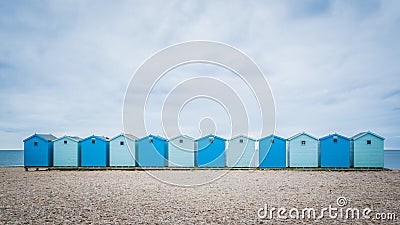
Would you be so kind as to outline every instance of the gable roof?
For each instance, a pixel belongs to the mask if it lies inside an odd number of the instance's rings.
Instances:
[[[174,137],[169,140],[170,141],[172,141],[176,139],[181,138],[189,139],[193,141],[195,140],[195,139],[187,135],[181,135]]]
[[[148,135],[137,140],[136,141],[138,142],[143,140],[147,138],[154,138],[158,139],[162,141],[168,141],[168,140],[160,136],[156,135],[148,134],[150,135]]]
[[[335,133],[334,134],[330,134],[326,136],[319,138],[319,140],[323,140],[327,139],[332,138],[335,136],[339,137],[346,140],[350,141],[351,139],[342,135]]]
[[[27,138],[22,141],[24,142],[32,138],[37,137],[45,141],[51,142],[52,141],[58,138],[51,134],[38,134],[36,133]]]
[[[357,134],[352,137],[353,141],[354,140],[358,139],[368,134],[372,135],[380,139],[384,140],[385,138],[374,133],[370,131],[365,131],[367,132],[362,132]]]
[[[98,136],[92,135],[90,136],[85,138],[79,141],[82,142],[83,142],[89,139],[94,138],[107,142],[109,141],[109,138],[104,136]]]
[[[240,138],[242,138],[247,139],[253,141],[257,141],[254,139],[249,137],[242,134],[239,135],[234,137],[229,140],[230,141]]]
[[[300,132],[302,133],[299,133],[287,139],[289,141],[290,141],[299,137],[303,135],[305,135],[309,137],[318,141],[318,138],[315,137],[311,135],[304,132]]]
[[[258,140],[259,141],[264,141],[262,140],[268,139],[272,137],[274,139],[279,139],[283,141],[286,141],[286,139],[279,136],[277,136],[273,134],[269,135]]]
[[[137,140],[138,138],[135,136],[131,134],[127,134],[121,133],[117,135],[109,140],[110,141],[112,141],[119,137],[124,136],[124,137],[129,139],[133,141]]]
[[[49,134],[36,134],[39,136],[49,141],[55,140],[57,137],[53,136],[55,135]]]
[[[212,134],[209,134],[209,135],[196,139],[196,141],[198,141],[202,139],[209,138],[215,138],[225,141],[227,140],[223,138]]]
[[[65,138],[69,139],[75,142],[79,142],[81,139],[80,137],[74,136],[69,136],[65,135],[63,136],[58,138],[54,140],[53,141],[53,142],[58,141]]]

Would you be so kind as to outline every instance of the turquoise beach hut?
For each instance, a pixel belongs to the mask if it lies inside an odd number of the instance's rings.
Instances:
[[[135,140],[137,139],[134,135],[128,134],[120,134],[110,139],[109,143],[110,147],[110,166],[113,167],[132,167],[136,165],[136,161],[135,156],[136,153],[135,148]]]
[[[194,148],[195,144],[195,140],[191,137],[184,135],[180,135],[169,140],[168,145],[168,166],[171,167],[194,167],[195,165],[195,150]]]
[[[95,136],[93,135],[81,140],[81,166],[84,167],[105,167],[109,166],[109,142],[107,137],[99,136]]]
[[[168,166],[168,144],[166,139],[159,136],[151,135],[142,138],[136,141],[136,159],[139,167],[161,167]]]
[[[350,139],[344,136],[334,133],[319,139],[320,143],[320,159],[321,167],[330,168],[350,168]]]
[[[303,132],[289,138],[288,141],[288,151],[289,167],[319,167],[319,154],[318,139],[315,137]]]
[[[54,148],[53,153],[53,162],[55,167],[76,167],[80,166],[80,156],[81,146],[80,142],[81,138],[80,137],[64,136],[54,140],[53,141]]]
[[[286,163],[287,154],[286,153],[286,139],[283,138],[278,136],[272,135],[270,135],[263,138],[259,139],[259,167],[262,168],[284,168],[287,166]]]
[[[23,140],[24,144],[24,165],[27,169],[27,167],[48,167],[53,166],[53,142],[51,142],[57,138],[51,134],[35,134]]]
[[[225,145],[226,139],[211,134],[204,137],[200,138],[196,140],[196,149],[197,161],[198,167],[225,167],[226,156],[225,149],[226,143]]]
[[[241,168],[257,167],[258,161],[257,159],[258,157],[255,146],[256,140],[243,135],[238,136],[233,138],[228,141],[228,146],[226,154],[227,162],[227,167],[243,167]]]
[[[384,138],[370,131],[366,131],[368,132],[363,132],[356,135],[352,137],[351,146],[351,167],[376,168],[384,168]]]

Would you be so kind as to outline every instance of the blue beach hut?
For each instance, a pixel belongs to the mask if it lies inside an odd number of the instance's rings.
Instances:
[[[289,138],[288,141],[288,151],[289,167],[319,167],[319,156],[318,139],[315,137],[303,132]]]
[[[63,136],[53,141],[54,148],[53,153],[53,162],[55,167],[59,166],[66,167],[76,167],[80,166],[80,154],[81,146],[80,142],[81,138],[77,137],[67,136]]]
[[[180,135],[169,140],[168,145],[168,166],[171,167],[194,167],[195,165],[195,153],[194,148],[195,144],[195,140],[191,137],[184,135]]]
[[[336,168],[350,168],[350,139],[344,136],[334,133],[319,139],[320,143],[320,159],[321,167]]]
[[[84,167],[105,167],[109,166],[109,142],[107,137],[93,135],[81,140],[81,166]]]
[[[352,137],[351,146],[351,164],[353,167],[376,168],[384,168],[384,138],[370,131],[366,131],[368,132],[363,132],[356,135]]]
[[[227,162],[227,167],[240,167],[244,168],[253,167],[257,167],[258,160],[256,160],[258,157],[255,146],[256,140],[253,139],[243,135],[239,135],[239,136],[233,138],[228,141],[228,146],[226,154]]]
[[[204,137],[200,138],[196,140],[196,147],[197,163],[198,167],[225,167],[226,156],[225,149],[225,145],[226,139],[211,134]]]
[[[167,160],[168,162],[168,144],[166,139],[159,136],[151,135],[142,138],[136,141],[136,157],[138,166],[143,167],[163,167],[168,165]]]
[[[134,135],[128,134],[120,134],[110,139],[109,144],[110,142],[110,166],[113,167],[119,166],[120,167],[132,167],[136,165],[135,152],[135,140],[137,139]]]
[[[51,142],[57,138],[51,134],[36,134],[35,134],[23,140],[24,144],[24,167],[48,167],[53,166],[53,142]]]
[[[259,167],[262,168],[284,168],[287,166],[286,163],[287,154],[286,153],[286,139],[283,138],[278,136],[272,135],[270,135],[263,138],[259,139]]]

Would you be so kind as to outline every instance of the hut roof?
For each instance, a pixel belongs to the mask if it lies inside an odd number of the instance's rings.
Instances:
[[[270,135],[269,135],[258,140],[258,141],[262,141],[262,140],[271,138],[272,137],[274,139],[279,139],[283,141],[286,141],[286,139],[276,135],[272,134]]]
[[[172,141],[179,138],[184,138],[189,139],[193,141],[196,140],[194,138],[187,135],[181,135],[174,137],[169,140],[170,141]]]
[[[137,140],[138,138],[132,134],[126,134],[123,133],[119,134],[109,140],[111,141],[121,136],[123,136],[133,141]]]
[[[60,140],[64,138],[67,138],[73,141],[78,142],[81,140],[82,140],[82,138],[75,136],[69,136],[65,135],[61,137],[54,140],[53,141],[53,142],[56,141]]]
[[[227,140],[223,138],[212,134],[209,134],[209,135],[196,139],[196,141],[198,141],[202,139],[209,138],[215,138],[225,141]]]
[[[163,141],[167,141],[168,140],[160,136],[156,135],[148,134],[150,135],[148,135],[137,140],[138,142],[143,140],[147,138],[155,138]]]
[[[99,139],[107,142],[108,140],[109,142],[109,138],[104,136],[100,136],[92,135],[90,136],[85,138],[79,141],[81,141],[82,142],[87,140],[93,138]]]
[[[319,140],[323,140],[336,136],[342,138],[346,140],[349,140],[350,142],[351,139],[342,135],[335,133],[334,134],[330,134],[326,136],[319,138]]]
[[[257,141],[254,139],[249,137],[242,134],[239,135],[234,137],[229,140],[230,141],[234,140],[235,139],[242,138],[247,139],[253,141]]]
[[[299,133],[287,139],[289,141],[290,141],[299,137],[300,136],[305,135],[309,137],[318,141],[318,138],[315,137],[307,133],[303,132]]]
[[[58,138],[51,134],[38,134],[36,133],[31,136],[23,140],[24,142],[34,137],[38,137],[46,141],[50,142]]]
[[[354,140],[358,139],[368,134],[372,135],[380,139],[384,140],[385,138],[370,131],[365,131],[367,132],[362,132],[357,134],[352,137],[353,141]]]

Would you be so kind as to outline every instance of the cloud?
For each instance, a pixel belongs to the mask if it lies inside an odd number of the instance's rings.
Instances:
[[[117,2],[99,1],[94,2],[86,1],[59,2],[47,1],[37,4],[26,1],[4,1],[0,3],[0,102],[0,128],[2,132],[0,148],[21,148],[23,138],[35,132],[51,132],[57,135],[70,134],[84,136],[94,134],[112,136],[122,131],[122,105],[126,88],[135,70],[150,56],[160,49],[183,41],[208,39],[227,43],[245,52],[258,64],[268,80],[275,98],[278,134],[287,138],[297,132],[304,130],[318,136],[337,131],[349,136],[364,130],[372,130],[386,137],[386,147],[400,148],[400,141],[397,137],[399,128],[398,110],[400,103],[398,96],[399,85],[400,31],[399,1],[342,1],[304,0],[300,1],[235,1],[234,4],[223,1],[160,1],[146,2],[124,1]],[[168,85],[158,90],[159,94],[168,93]],[[172,78],[167,82],[177,82]]]

